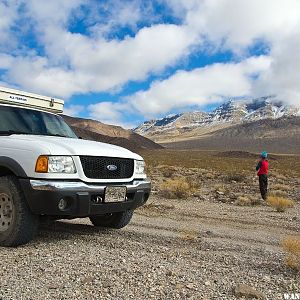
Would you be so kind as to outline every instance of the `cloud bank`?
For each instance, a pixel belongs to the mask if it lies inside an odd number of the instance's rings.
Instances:
[[[57,0],[43,2],[36,0],[22,0],[8,1],[0,0],[0,61],[1,81],[10,86],[16,86],[30,91],[62,97],[67,99],[77,94],[98,93],[120,93],[119,101],[105,101],[85,106],[90,116],[112,123],[128,123],[127,115],[138,114],[142,117],[153,117],[177,109],[186,109],[194,105],[203,105],[217,102],[227,97],[256,96],[275,94],[282,100],[294,105],[300,104],[300,86],[298,82],[298,71],[300,67],[300,2],[296,0],[254,0],[250,1],[232,0],[158,0],[147,3],[141,0],[100,2],[93,0],[86,1],[80,0],[61,1]],[[184,69],[184,62],[189,60],[194,55],[215,56],[226,52],[232,53],[230,60]],[[126,95],[122,94],[124,87],[132,82],[148,82],[147,87]],[[69,103],[69,111],[74,114],[80,107]],[[164,8],[158,12],[157,6]],[[27,37],[27,43],[21,43]]]

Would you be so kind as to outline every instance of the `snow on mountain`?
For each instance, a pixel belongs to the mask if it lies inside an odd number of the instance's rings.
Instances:
[[[241,100],[237,101],[233,100],[224,103],[213,111],[209,113],[197,111],[193,112],[189,112],[166,116],[166,117],[156,120],[147,121],[133,130],[141,135],[156,136],[166,133],[172,133],[173,136],[181,134],[185,132],[191,132],[198,128],[202,128],[217,127],[222,125],[229,126],[232,124],[236,124],[255,121],[265,119],[277,119],[282,117],[295,116],[300,116],[300,107],[295,107],[286,105],[276,99],[275,96],[268,96],[250,100]]]

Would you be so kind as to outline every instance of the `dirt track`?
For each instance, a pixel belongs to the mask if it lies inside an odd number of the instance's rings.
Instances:
[[[121,231],[105,230],[99,231],[90,225],[87,219],[64,222],[57,222],[52,226],[43,227],[37,239],[30,244],[16,249],[1,248],[0,285],[0,298],[7,299],[164,299],[236,299],[233,290],[236,285],[242,283],[248,284],[264,294],[269,299],[283,299],[283,292],[300,292],[300,277],[286,267],[280,241],[288,235],[294,235],[300,232],[299,205],[285,213],[280,214],[265,206],[242,207],[226,204],[192,200],[164,200],[152,199],[150,205],[137,211],[131,224]]]

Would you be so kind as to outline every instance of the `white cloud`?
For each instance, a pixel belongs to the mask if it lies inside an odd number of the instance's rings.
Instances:
[[[123,124],[124,115],[137,111],[144,116],[148,118],[152,118],[156,116],[167,112],[173,109],[185,108],[196,105],[203,105],[220,101],[222,98],[242,96],[248,96],[252,94],[253,81],[269,68],[271,62],[267,56],[259,56],[261,57],[250,58],[239,63],[220,63],[188,71],[178,71],[173,75],[162,81],[155,81],[147,91],[140,91],[124,99],[122,103],[104,102],[89,106],[92,117],[107,123],[114,124]]]
[[[174,75],[163,81],[158,81],[153,83],[149,90],[136,93],[128,98],[128,103],[147,117],[152,117],[158,114],[167,112],[175,108],[179,108],[188,107],[194,105],[203,105],[216,102],[223,98],[250,95],[252,92],[253,77],[256,77],[267,69],[270,63],[268,57],[263,56],[255,58],[251,58],[239,63],[214,64],[203,68],[195,69],[191,71],[179,71]]]
[[[183,24],[157,24],[138,28],[137,24],[145,18],[151,21],[151,8],[141,5],[146,1],[136,0],[128,1],[112,0],[104,4],[98,1],[71,0],[67,1],[55,0],[50,1],[28,0],[18,0],[6,1],[0,0],[0,52],[0,68],[8,71],[0,78],[8,83],[32,91],[67,98],[75,94],[93,92],[114,92],[130,81],[143,81],[153,74],[160,74],[169,66],[174,66],[193,51],[204,52],[208,49],[216,53],[229,49],[235,53],[240,63],[217,64],[188,71],[178,71],[165,80],[153,82],[149,90],[138,92],[128,97],[127,102],[102,104],[90,107],[91,114],[98,118],[97,112],[104,110],[107,122],[124,122],[124,108],[138,111],[145,115],[154,115],[174,109],[196,104],[210,103],[225,97],[239,96],[252,93],[256,95],[278,94],[280,98],[294,104],[298,104],[300,99],[300,91],[297,72],[300,67],[300,56],[298,50],[300,46],[300,0],[294,0],[165,0],[170,6],[177,17],[181,18]],[[40,51],[19,47],[11,56],[7,46],[8,39],[14,46],[14,40],[19,37],[11,30],[23,17],[27,20],[39,44]],[[264,42],[270,48],[268,56],[258,58],[246,59],[250,48],[259,40]],[[85,30],[91,35],[72,33],[69,28],[79,15],[86,24],[96,23]],[[113,32],[124,26],[132,28],[135,34],[131,36],[113,38]],[[99,8],[105,11],[106,16],[100,14]],[[89,8],[88,13],[82,7]],[[1,50],[5,44],[6,51]],[[23,9],[18,9],[21,4]]]
[[[74,11],[80,7],[83,4],[87,1],[81,0],[69,0],[65,1],[57,0],[46,1],[34,0],[21,0],[24,2],[27,12],[28,17],[38,26],[34,28],[38,30],[40,29],[43,30],[48,26],[62,26],[66,27],[66,26],[70,19],[71,15]]]
[[[202,1],[190,0],[179,1],[167,0],[177,15],[181,16],[187,27],[193,32],[202,36],[211,43],[209,48],[215,51],[230,49],[240,56],[244,53],[259,40],[265,42],[270,48],[269,55],[259,59],[248,59],[238,64],[221,64],[200,69],[196,69],[190,72],[178,71],[175,75],[164,81],[154,82],[149,90],[139,92],[130,97],[130,101],[139,111],[148,116],[153,116],[177,108],[182,108],[195,104],[206,104],[218,101],[223,97],[230,97],[248,95],[255,95],[259,96],[271,94],[277,94],[279,98],[291,104],[300,104],[300,91],[297,73],[300,67],[300,55],[298,50],[300,46],[300,2],[296,0],[270,0],[262,1],[258,0],[248,1],[234,0]],[[252,67],[252,70],[245,70]]]
[[[80,89],[80,85],[77,84],[80,83],[79,74],[64,69],[59,67],[52,67],[49,63],[48,59],[44,57],[32,56],[34,57],[22,57],[12,58],[13,61],[12,66],[8,71],[6,77],[11,81],[21,86],[25,89],[29,91],[60,97],[66,97]]]
[[[11,67],[13,62],[13,57],[7,54],[4,54],[0,53],[0,69],[7,69]]]
[[[0,0],[0,50],[2,49],[9,50],[14,48],[16,41],[15,37],[12,33],[11,28],[16,20],[18,16],[17,11],[19,6],[19,2],[15,0],[10,1],[6,1]]]
[[[64,114],[70,116],[74,117],[78,117],[80,114],[80,113],[84,111],[85,107],[82,105],[67,105],[69,106],[64,106]]]
[[[44,38],[47,44],[48,57],[21,57],[15,58],[14,67],[9,69],[7,76],[10,81],[17,83],[26,89],[62,97],[68,97],[75,93],[96,92],[106,91],[118,88],[130,80],[144,80],[150,73],[162,71],[166,66],[171,65],[180,58],[189,53],[189,46],[193,40],[186,28],[175,25],[158,25],[142,29],[133,37],[129,37],[120,41],[95,40],[79,34],[72,34],[56,27],[48,27]],[[62,61],[66,67],[60,66]]]
[[[44,49],[46,55],[38,55],[34,52],[24,51],[11,58],[10,65],[4,63],[3,57],[0,58],[0,62],[7,70],[5,78],[10,84],[14,84],[31,91],[67,98],[74,94],[92,92],[116,91],[129,81],[142,81],[152,74],[161,72],[168,66],[173,65],[181,59],[188,56],[190,47],[194,41],[194,37],[185,26],[166,24],[159,24],[139,29],[134,36],[121,39],[107,39],[102,36],[101,31],[106,25],[100,22],[98,27],[100,34],[96,35],[97,25],[93,28],[94,34],[90,36],[77,33],[73,33],[68,30],[68,25],[72,23],[72,14],[80,16],[82,5],[88,3],[90,9],[97,8],[98,2],[78,0],[63,1],[57,0],[45,2],[34,0],[24,1],[25,13],[40,44]],[[142,1],[116,1],[117,6],[112,10],[112,4],[108,11],[113,17],[108,27],[112,27],[129,25],[133,27],[146,12],[141,12],[141,7],[148,9],[145,5],[141,6]]]
[[[279,99],[294,105],[300,105],[300,86],[299,81],[300,59],[300,52],[298,51],[300,48],[300,31],[296,34],[292,34],[288,37],[284,38],[281,43],[274,45],[271,52],[272,62],[269,68],[262,75],[259,81],[257,81],[254,87],[254,92],[259,95],[276,94]]]
[[[296,0],[263,0],[253,0],[249,1],[245,0],[182,0],[165,0],[176,12],[180,12],[182,18],[189,28],[204,36],[210,41],[214,43],[238,52],[243,48],[247,48],[258,39],[265,39],[271,43],[275,42],[284,35],[289,35],[292,30],[299,29],[300,11],[300,1]]]
[[[136,126],[137,124],[124,121],[124,115],[125,113],[130,111],[130,109],[126,103],[121,103],[104,102],[100,102],[102,103],[93,104],[88,106],[88,109],[90,113],[90,118],[100,121],[107,124],[117,125],[121,126],[125,128],[132,128]]]
[[[96,25],[92,26],[89,30],[93,33],[94,37],[102,37],[110,34],[121,27],[128,27],[135,31],[137,30],[137,24],[145,15],[145,11],[140,0],[127,1],[119,0],[110,0],[106,2],[100,2],[93,6],[93,10],[96,11],[91,17],[93,21]]]

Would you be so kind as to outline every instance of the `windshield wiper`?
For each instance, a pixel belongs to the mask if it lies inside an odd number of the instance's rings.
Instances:
[[[8,130],[6,131],[0,131],[0,135],[5,135],[20,134],[27,134],[29,135],[33,133],[31,133],[22,131],[12,130]]]

